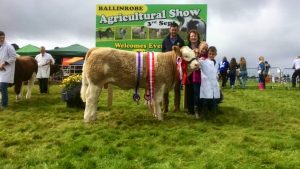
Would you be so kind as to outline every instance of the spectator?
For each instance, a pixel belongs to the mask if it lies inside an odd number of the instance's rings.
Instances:
[[[263,73],[264,79],[264,88],[266,88],[266,80],[269,76],[267,75],[269,75],[269,71],[271,67],[269,63],[267,62],[269,61],[265,61],[264,63],[265,65],[265,69]]]
[[[223,59],[219,64],[219,71],[222,81],[222,87],[225,87],[227,82],[228,76],[228,71],[227,73],[229,66],[229,62],[228,62],[226,57],[223,57]]]
[[[295,70],[292,76],[292,87],[296,87],[296,81],[297,75],[299,80],[300,78],[300,56],[298,56],[295,60],[294,58],[293,65],[293,69],[295,69]]]
[[[185,84],[185,98],[189,114],[194,114],[197,109],[198,111],[200,88],[200,70],[198,69],[193,72],[188,76],[187,81]],[[200,43],[200,37],[199,33],[195,30],[190,30],[188,33],[187,39],[188,41],[188,46],[192,49],[193,49],[197,57],[198,55],[199,57],[199,51],[198,47]]]
[[[14,83],[15,62],[16,60],[16,52],[13,46],[9,44],[5,41],[5,33],[2,31],[0,31],[0,90],[2,98],[1,101],[1,110],[5,109],[8,105],[8,84],[13,83]]]
[[[229,64],[229,73],[228,73],[230,81],[230,86],[232,90],[233,90],[235,86],[235,82],[237,74],[237,70],[238,66],[235,58],[232,58]]]
[[[264,90],[264,76],[263,74],[265,70],[265,66],[264,57],[262,56],[259,57],[258,72],[258,86],[259,90]]]
[[[37,78],[39,82],[39,86],[40,92],[41,94],[45,94],[49,92],[48,89],[48,79],[50,75],[50,65],[55,63],[53,62],[55,62],[53,58],[50,54],[46,53],[45,47],[42,46],[40,49],[40,51],[41,53],[36,56],[35,59],[37,60],[38,66]]]
[[[162,44],[162,52],[166,52],[171,51],[173,46],[176,45],[180,47],[184,46],[184,40],[178,35],[178,31],[179,27],[177,23],[174,22],[170,24],[169,33],[163,41]],[[180,99],[181,81],[179,80],[175,83],[174,94],[175,92],[174,101],[175,111],[180,111]],[[169,98],[168,92],[164,94],[163,103],[163,112],[168,112]]]
[[[246,86],[246,82],[248,77],[247,68],[246,60],[243,56],[242,58],[241,56],[240,61],[238,65],[239,70],[240,69],[238,77],[240,84],[241,88],[243,88],[243,90]]]

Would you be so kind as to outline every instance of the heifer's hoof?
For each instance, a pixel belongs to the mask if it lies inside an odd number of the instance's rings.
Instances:
[[[91,116],[89,117],[84,117],[84,121],[85,123],[89,123],[96,120],[96,116]]]
[[[16,98],[16,102],[20,101],[21,99],[21,95],[17,95]]]
[[[163,121],[165,119],[161,116],[159,116],[156,118],[160,121]]]
[[[199,113],[195,113],[195,118],[198,119],[200,118]]]

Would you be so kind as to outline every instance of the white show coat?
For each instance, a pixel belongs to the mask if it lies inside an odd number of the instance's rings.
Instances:
[[[293,66],[296,70],[299,69],[300,69],[300,58],[296,58],[296,60],[295,58],[293,62]]]
[[[200,98],[211,99],[215,99],[220,98],[220,90],[218,80],[218,64],[214,64],[214,61],[213,61],[209,59],[205,59],[205,60],[199,60],[201,72],[201,81],[200,94]]]
[[[4,66],[5,70],[1,70],[0,73],[0,82],[10,83],[14,83],[15,64],[16,56],[16,52],[14,48],[9,44],[5,42],[1,45],[0,50],[0,64],[2,64],[6,62],[9,64]]]
[[[50,60],[52,60],[52,64],[54,64],[55,60],[53,59],[52,55],[48,54],[49,53],[44,53],[44,55],[43,57],[41,53],[39,54],[34,58],[37,60],[38,64],[38,70],[36,78],[49,78],[50,74],[50,63],[49,65]]]

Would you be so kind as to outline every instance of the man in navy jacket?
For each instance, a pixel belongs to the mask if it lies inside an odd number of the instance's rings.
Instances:
[[[174,22],[170,24],[169,33],[162,43],[162,52],[166,52],[171,51],[173,46],[176,45],[180,47],[185,46],[184,41],[178,34],[179,27],[177,23]],[[173,111],[180,111],[180,96],[181,84],[180,80],[177,81],[175,85],[174,92],[175,92],[174,101],[175,110]],[[164,96],[163,100],[163,104],[164,112],[168,112],[169,98],[169,97],[168,93],[165,93]]]

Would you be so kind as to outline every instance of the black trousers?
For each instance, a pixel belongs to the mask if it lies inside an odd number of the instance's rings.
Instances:
[[[296,81],[297,75],[299,79],[300,77],[300,69],[296,69],[293,74],[292,77],[292,86],[295,87],[296,87]]]
[[[220,72],[221,77],[222,81],[222,87],[225,87],[228,79],[228,76],[227,71],[223,71],[225,72]]]
[[[48,93],[48,78],[39,78],[38,81],[39,79],[39,83],[40,93]]]
[[[185,98],[186,104],[189,114],[193,114],[195,113],[194,110],[194,93],[193,84],[186,84],[185,89]]]
[[[174,91],[174,101],[175,111],[180,111],[180,101],[181,97],[180,99],[181,95],[181,81],[177,81],[175,84]],[[169,95],[168,93],[164,93],[163,98],[163,106],[164,112],[168,112],[169,108],[168,110],[169,102]]]

